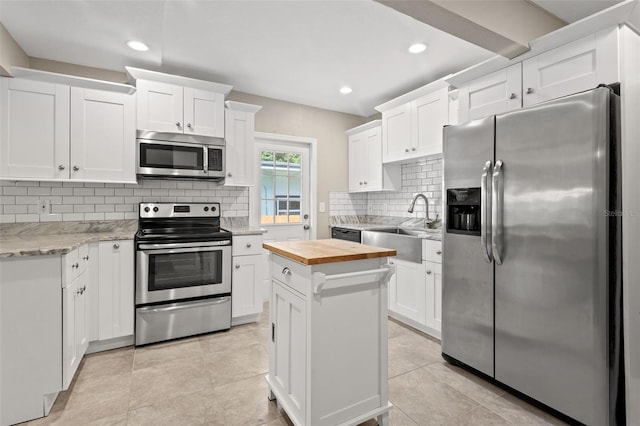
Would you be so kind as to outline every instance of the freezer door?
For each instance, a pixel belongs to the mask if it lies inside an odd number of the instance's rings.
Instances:
[[[608,425],[607,315],[608,287],[608,236],[606,211],[608,207],[609,115],[609,89],[602,88],[553,101],[525,110],[504,114],[496,118],[496,162],[504,162],[498,178],[503,189],[502,223],[491,223],[494,228],[502,228],[502,238],[493,240],[503,264],[495,264],[495,379],[585,424],[592,425]]]
[[[493,376],[494,366],[493,316],[494,312],[493,273],[493,264],[486,257],[487,250],[480,236],[468,234],[448,232],[446,224],[443,239],[442,342],[443,353],[485,374]],[[492,162],[494,157],[494,116],[465,124],[445,127],[444,132],[444,180],[445,190],[465,188],[480,188],[482,175],[487,161]],[[480,210],[480,222],[486,223],[487,218]],[[485,194],[481,194],[482,201],[489,202]],[[446,205],[445,219],[450,214]]]

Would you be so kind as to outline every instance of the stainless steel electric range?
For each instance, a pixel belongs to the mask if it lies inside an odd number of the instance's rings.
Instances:
[[[136,250],[136,280],[135,299],[136,307],[135,344],[140,345],[230,328],[231,316],[231,233],[220,228],[220,203],[139,203],[139,228],[135,238]]]

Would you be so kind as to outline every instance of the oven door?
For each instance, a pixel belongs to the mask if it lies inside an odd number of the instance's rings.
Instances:
[[[229,239],[224,241],[192,243],[139,244],[136,255],[136,305],[177,300],[222,294],[231,293],[231,247]]]
[[[164,142],[138,139],[138,161],[137,174],[141,175],[158,176],[174,176],[197,177],[201,178],[209,176],[207,170],[207,155],[205,147],[200,144],[195,144],[172,142]]]

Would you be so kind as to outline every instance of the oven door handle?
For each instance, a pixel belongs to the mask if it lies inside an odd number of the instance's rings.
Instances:
[[[155,255],[160,254],[174,254],[185,253],[206,252],[221,251],[225,249],[222,247],[195,247],[191,248],[187,248],[167,249],[142,250],[140,250],[144,253],[153,254]]]
[[[139,244],[138,248],[142,250],[169,249],[178,248],[197,248],[208,247],[231,246],[231,240],[222,240],[220,241],[209,242],[193,243],[177,243],[155,244]]]
[[[190,302],[183,302],[172,304],[171,306],[157,307],[148,307],[138,308],[139,313],[158,313],[174,311],[206,306],[228,303],[232,299],[228,296],[224,296],[226,297],[221,297],[210,299],[204,301]]]

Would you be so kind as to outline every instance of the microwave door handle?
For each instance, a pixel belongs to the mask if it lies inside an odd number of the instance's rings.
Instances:
[[[208,150],[206,146],[204,146],[202,147],[203,151],[203,172],[204,174],[208,174]]]
[[[503,197],[504,186],[503,181],[504,177],[504,173],[502,169],[503,165],[503,161],[499,160],[495,164],[492,177],[491,216],[492,214],[491,227],[492,234],[491,239],[493,256],[495,263],[499,265],[503,263]]]
[[[481,238],[482,252],[486,262],[491,263],[492,261],[491,246],[491,222],[490,217],[491,207],[489,199],[491,183],[491,177],[490,173],[492,164],[491,161],[487,161],[484,166],[481,178],[481,210],[480,214],[481,218]]]

